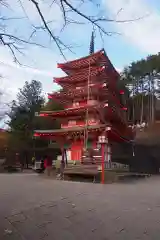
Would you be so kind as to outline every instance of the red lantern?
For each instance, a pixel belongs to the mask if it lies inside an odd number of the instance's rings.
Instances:
[[[120,94],[123,95],[124,95],[124,91],[122,90],[120,90]]]

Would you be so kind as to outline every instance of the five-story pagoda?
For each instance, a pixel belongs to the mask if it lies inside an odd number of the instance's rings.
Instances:
[[[110,162],[112,153],[110,146],[111,146],[110,142],[121,142],[130,141],[133,137],[131,128],[128,127],[126,112],[127,108],[122,100],[124,96],[124,91],[117,86],[119,86],[120,76],[113,66],[108,57],[103,49],[93,54],[93,44],[91,54],[85,57],[72,61],[60,64],[58,64],[58,68],[60,68],[66,73],[66,77],[54,78],[54,81],[59,84],[63,89],[58,92],[49,94],[48,97],[64,105],[64,110],[58,111],[46,111],[38,113],[40,117],[50,117],[59,120],[61,123],[61,129],[55,130],[36,130],[33,136],[54,140],[59,144],[60,148],[64,150],[64,147],[67,143],[67,155],[70,160],[84,162],[82,157],[84,149],[94,149],[101,148],[101,154],[96,158],[103,162]]]

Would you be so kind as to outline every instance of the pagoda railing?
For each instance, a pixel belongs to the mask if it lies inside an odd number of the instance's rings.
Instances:
[[[82,101],[78,102],[78,101],[73,103],[73,104],[68,106],[65,108],[66,110],[69,109],[81,107],[84,107],[88,105],[89,106],[91,106],[99,104],[99,101],[95,100],[87,100],[89,101],[84,101],[80,102]]]
[[[74,106],[71,103],[74,99],[81,97],[81,98],[84,97],[86,98],[87,96],[87,89],[85,88],[81,89],[76,89],[70,90],[66,92],[64,90],[58,93],[52,94],[48,97],[56,100],[66,105],[68,102],[68,104],[70,103],[71,105],[68,106],[68,108],[72,108]],[[91,106],[94,97],[95,99],[97,95],[101,98],[108,98],[108,99],[116,104],[121,105],[120,101],[115,94],[116,93],[111,92],[110,90],[105,87],[107,86],[100,85],[102,86],[92,87],[90,89],[90,96],[92,96],[92,99],[90,99],[90,102],[88,102]],[[82,106],[86,101],[88,100],[83,100]],[[79,101],[79,106],[81,106],[80,102]],[[77,103],[77,105],[76,108],[78,105]],[[76,102],[78,102],[77,100]]]
[[[69,123],[61,124],[61,128],[65,128],[76,127],[83,127],[87,124],[86,123],[85,121],[80,121],[76,120],[78,121],[74,120],[70,120],[70,121],[67,122]],[[99,124],[100,122],[100,120],[97,120],[93,118],[89,118],[91,119],[88,119],[88,125],[90,126],[94,126]]]

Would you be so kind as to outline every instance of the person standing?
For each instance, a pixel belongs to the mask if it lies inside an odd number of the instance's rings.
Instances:
[[[56,172],[58,176],[60,174],[61,162],[58,158],[56,161]]]
[[[24,161],[22,157],[20,160],[20,167],[22,173],[24,169]]]
[[[33,156],[31,160],[32,162],[32,166],[33,168],[35,164],[35,160],[36,160],[34,156]]]
[[[51,175],[52,167],[52,160],[50,156],[46,156],[44,162],[44,166],[46,170],[47,176],[50,176]]]
[[[65,163],[65,154],[63,149],[62,152],[62,156],[60,168],[60,177],[62,181],[64,179],[64,175]]]

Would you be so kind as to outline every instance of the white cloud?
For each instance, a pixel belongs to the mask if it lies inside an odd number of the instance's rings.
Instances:
[[[52,92],[52,91],[58,89],[58,85],[53,83],[53,77],[64,75],[63,74],[61,70],[57,68],[57,61],[61,58],[54,54],[51,50],[36,48],[33,47],[29,49],[28,54],[25,58],[21,58],[21,63],[26,65],[30,67],[28,67],[14,63],[12,57],[4,47],[0,47],[1,52],[0,59],[0,75],[2,75],[1,83],[0,84],[2,89],[7,93],[7,97],[5,97],[5,100],[9,102],[10,100],[15,99],[19,88],[23,87],[25,81],[30,81],[34,79],[41,81],[42,83],[44,93]],[[28,55],[32,52],[32,56]]]
[[[117,28],[123,35],[128,41],[136,46],[142,51],[147,52],[145,53],[152,54],[157,53],[160,49],[160,14],[150,5],[144,0],[109,0],[103,0],[104,3],[108,12],[108,9],[112,17],[115,17],[117,13],[120,9],[122,9],[116,18],[118,20],[122,20],[135,19],[146,15],[148,16],[141,20],[125,23],[117,23],[115,24]]]
[[[19,59],[23,66],[21,66],[13,62],[13,59],[11,54],[6,47],[0,45],[0,73],[3,77],[1,81],[1,88],[4,88],[7,93],[7,97],[4,99],[9,101],[16,98],[17,90],[23,86],[25,81],[30,81],[34,79],[40,80],[42,83],[44,92],[49,92],[57,88],[57,84],[53,84],[53,77],[62,74],[60,70],[57,67],[57,61],[61,59],[57,54],[50,49],[39,48],[31,45],[24,49],[25,56],[21,56],[17,55]],[[30,1],[26,0],[12,0],[12,3],[9,8],[2,8],[1,14],[6,17],[26,17],[19,20],[6,22],[6,31],[20,37],[28,39],[31,28],[31,24],[38,26],[43,25],[34,5]],[[46,21],[53,21],[51,26],[55,29],[59,28],[62,23],[62,13],[58,5],[55,3],[53,7],[49,7],[52,0],[43,1],[37,0],[39,1],[39,5],[42,11]],[[46,42],[45,33],[42,40]]]
[[[44,92],[50,92],[53,90],[57,89],[57,85],[53,83],[53,76],[64,76],[61,70],[57,68],[57,62],[62,62],[65,60],[60,57],[58,50],[55,45],[54,52],[50,49],[40,48],[30,45],[24,51],[26,55],[24,57],[20,55],[20,62],[25,65],[20,66],[13,62],[13,59],[10,52],[2,46],[0,46],[0,73],[3,77],[3,82],[2,87],[6,89],[8,94],[7,96],[8,100],[14,99],[19,88],[23,86],[25,81],[31,81],[32,79],[36,79],[41,81],[43,85]],[[11,16],[19,17],[24,16],[24,11],[29,17],[29,21],[25,18],[26,19],[17,20],[17,22],[8,22],[8,27],[7,32],[13,32],[13,34],[16,34],[21,37],[27,36],[26,39],[28,38],[28,29],[30,29],[30,24],[28,24],[30,21],[36,25],[36,26],[40,24],[40,19],[35,8],[32,3],[28,0],[21,0],[23,6],[23,10],[20,6],[20,0],[12,0],[11,11],[10,8],[4,11],[5,16],[13,17]],[[40,6],[47,21],[54,20],[53,25],[54,30],[61,27],[60,26],[62,23],[62,13],[59,8],[57,4],[49,8],[49,3],[53,2],[53,0],[49,0],[45,1],[38,0],[41,5]],[[87,34],[83,34],[88,30],[89,26],[77,25],[73,33],[73,24],[65,29],[67,33],[62,36],[62,40],[71,42],[72,41],[80,43],[86,40]],[[66,53],[67,59],[69,60],[78,57],[77,55],[71,55],[71,53]],[[41,35],[42,39],[39,40],[43,41],[48,45],[46,38],[44,37],[49,35],[45,33]],[[75,48],[75,53],[77,50]],[[79,51],[80,55],[82,53]]]
[[[11,8],[10,14],[14,15],[15,17],[19,16],[20,17],[27,17],[30,22],[32,22],[32,24],[42,25],[42,21],[38,12],[35,5],[30,1],[28,0],[20,0],[22,1],[16,0],[12,0],[12,4],[10,10]],[[46,22],[48,22],[52,21],[52,23],[54,27],[61,24],[63,19],[62,12],[58,4],[53,3],[53,0],[43,1],[39,0],[37,1],[44,17],[45,17]]]

